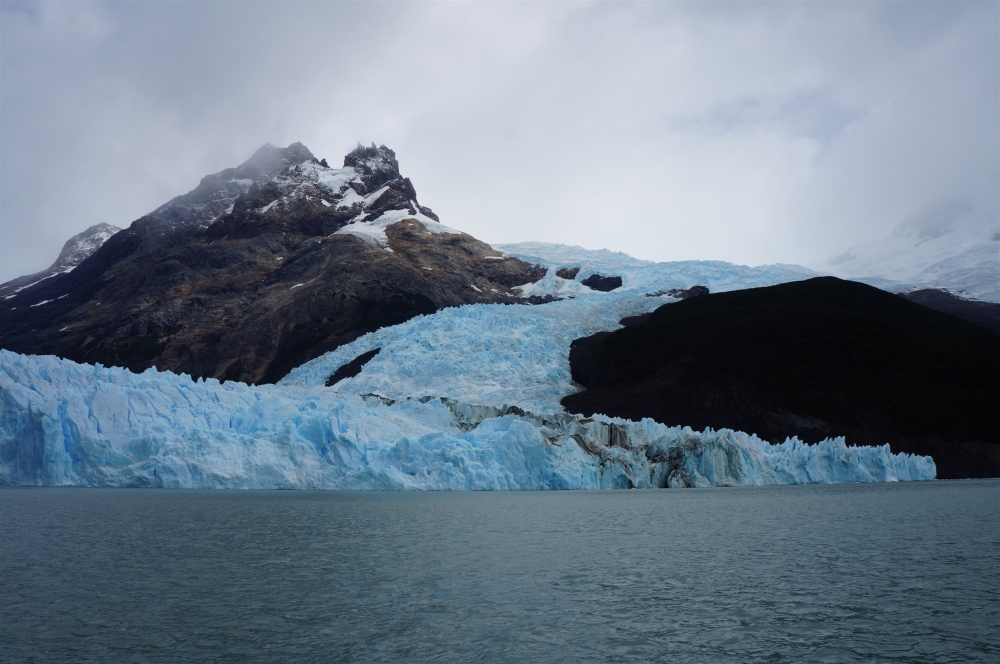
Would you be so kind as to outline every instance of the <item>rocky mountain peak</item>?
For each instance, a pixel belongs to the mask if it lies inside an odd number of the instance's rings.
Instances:
[[[20,277],[0,285],[0,297],[13,297],[13,294],[43,280],[72,271],[76,267],[103,245],[110,237],[123,229],[106,223],[101,223],[92,226],[73,236],[66,242],[54,263],[45,270],[37,273]]]
[[[399,171],[399,164],[393,151],[384,145],[376,147],[374,143],[369,147],[364,147],[359,142],[358,147],[344,157],[344,168],[352,167],[366,187],[368,191],[374,191],[391,181],[403,178]]]
[[[296,142],[284,148],[273,146],[269,143],[261,147],[245,162],[235,169],[234,177],[238,179],[254,179],[264,176],[272,176],[287,168],[285,167],[316,159],[310,150],[300,142]]]
[[[50,269],[60,269],[64,271],[69,268],[75,267],[92,254],[108,239],[122,229],[116,226],[106,223],[100,223],[92,226],[72,237],[66,242],[56,261]]]

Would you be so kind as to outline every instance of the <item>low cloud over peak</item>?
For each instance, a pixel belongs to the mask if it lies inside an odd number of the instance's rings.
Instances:
[[[264,142],[285,146],[300,140],[318,156],[338,160],[359,142],[391,145],[426,202],[448,222],[490,242],[536,240],[604,247],[652,260],[711,258],[751,264],[786,262],[822,266],[834,252],[891,235],[893,228],[935,201],[961,198],[982,214],[997,217],[1000,127],[1000,8],[994,3],[689,5],[680,3],[606,4],[90,3],[2,4],[0,30],[2,139],[0,191],[0,280],[34,272],[51,263],[68,237],[98,222],[123,226],[196,185],[203,176],[243,162]]]

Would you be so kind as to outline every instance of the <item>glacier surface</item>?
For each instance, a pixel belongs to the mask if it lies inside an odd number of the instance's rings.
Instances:
[[[0,350],[0,485],[144,486],[198,488],[441,489],[448,490],[573,489],[716,486],[919,480],[934,479],[936,470],[931,458],[891,453],[888,447],[848,447],[842,438],[810,446],[793,439],[774,446],[745,433],[669,427],[647,420],[635,422],[603,417],[580,419],[560,411],[541,416],[510,407],[478,406],[440,397],[397,401],[339,393],[328,389],[281,385],[254,386],[198,380],[152,369],[137,375],[123,369],[78,364],[50,356],[26,356]]]
[[[817,276],[814,272],[798,266],[784,265],[749,267],[717,261],[653,263],[606,250],[594,251],[564,245],[537,243],[496,246],[502,252],[549,268],[544,279],[521,288],[523,295],[549,295],[565,299],[536,306],[472,305],[447,309],[375,331],[292,370],[280,383],[285,386],[321,388],[337,369],[363,354],[380,347],[381,352],[364,366],[360,374],[336,383],[331,389],[341,394],[375,394],[396,400],[417,398],[427,395],[442,396],[468,403],[516,406],[534,412],[561,412],[561,398],[578,390],[571,377],[568,355],[572,340],[601,331],[618,329],[620,318],[646,313],[675,300],[667,296],[650,296],[670,289],[704,285],[716,292],[770,285]],[[579,282],[594,273],[623,277],[623,286],[608,293],[590,290]],[[555,276],[560,267],[580,267],[580,271],[572,281]]]

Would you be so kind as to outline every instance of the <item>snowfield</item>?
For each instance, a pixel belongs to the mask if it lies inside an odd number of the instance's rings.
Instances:
[[[746,434],[727,430],[698,432],[644,420],[638,423],[603,417],[580,419],[559,412],[539,417],[516,409],[471,405],[443,399],[409,400],[395,403],[319,389],[203,381],[151,369],[137,375],[123,369],[84,365],[48,356],[24,356],[0,350],[0,485],[148,486],[184,488],[417,489],[459,490],[574,489],[711,486],[924,480],[936,477],[931,458],[891,454],[888,447],[847,447],[841,438],[809,447],[794,439],[773,446]]]
[[[977,213],[961,201],[943,201],[898,225],[890,236],[878,241],[860,245],[830,259],[830,272],[838,277],[860,281],[894,293],[926,288],[941,289],[963,298],[1000,303],[1000,226],[995,218],[984,212]]]

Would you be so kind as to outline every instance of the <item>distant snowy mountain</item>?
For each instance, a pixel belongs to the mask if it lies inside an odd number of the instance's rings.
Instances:
[[[102,223],[90,227],[84,231],[70,238],[64,245],[55,262],[47,269],[37,273],[16,278],[0,285],[0,297],[9,298],[15,294],[46,279],[70,272],[103,245],[109,238],[122,229],[107,223]]]
[[[856,246],[829,260],[829,272],[835,276],[858,280],[894,292],[900,292],[926,288],[938,289],[969,299],[1000,303],[1000,221],[975,214],[965,202],[952,200],[937,203],[897,226],[889,237],[880,241]]]

